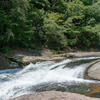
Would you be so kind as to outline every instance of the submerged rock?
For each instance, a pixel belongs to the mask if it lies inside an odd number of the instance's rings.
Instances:
[[[92,78],[90,79],[95,79],[100,80],[100,61],[96,63],[89,68],[87,72],[88,77]]]
[[[15,98],[9,99],[10,100],[100,100],[99,98],[93,98],[78,94],[74,93],[63,92],[57,91],[44,91],[46,92],[41,92],[30,94],[23,95]]]
[[[92,91],[89,92],[84,95],[94,97],[100,98],[100,84],[95,84],[91,87],[93,87]]]

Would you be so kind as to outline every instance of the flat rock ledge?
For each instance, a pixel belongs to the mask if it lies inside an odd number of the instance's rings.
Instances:
[[[61,54],[52,55],[50,50],[46,49],[45,49],[41,51],[32,51],[18,50],[12,51],[3,55],[7,56],[6,57],[8,61],[8,63],[10,67],[11,68],[15,68],[22,67],[29,64],[30,62],[34,63],[40,61],[58,61],[69,58],[76,57],[100,57],[100,52],[76,52]]]
[[[91,66],[90,67],[87,71],[87,76],[92,79],[100,80],[100,61],[96,63]]]
[[[34,63],[40,61],[62,61],[60,60],[76,57],[100,57],[100,52],[96,51],[89,51],[91,52],[85,51],[81,51],[73,52],[73,51],[68,53],[62,54],[51,55],[53,54],[51,53],[52,51],[46,48],[42,48],[40,51],[32,50],[28,50],[24,48],[19,48],[21,49],[12,50],[8,53],[4,53],[2,56],[4,57],[6,61],[5,63],[7,63],[6,66],[0,67],[0,69],[8,69],[13,68],[17,68],[21,67],[20,68],[24,66],[29,64],[30,62]]]
[[[7,55],[7,59],[9,63],[9,66],[12,67],[14,66],[18,68],[18,67],[22,67],[29,64],[30,62],[34,63],[37,62],[41,61],[39,62],[46,61],[58,61],[68,58],[64,56],[57,56],[59,57],[55,56],[35,56],[20,54],[12,54],[14,55],[10,54],[12,55]]]
[[[45,92],[41,92],[30,94],[23,95],[15,98],[9,99],[7,100],[100,100],[99,98],[93,98],[78,94],[74,93],[63,92],[57,91],[47,91]]]
[[[46,49],[45,50],[39,51],[35,51],[31,50],[33,51],[28,50],[30,51],[24,50],[19,50],[11,51],[8,53],[3,54],[6,58],[8,62],[7,62],[9,67],[7,68],[15,68],[22,67],[29,64],[30,62],[34,63],[40,61],[59,61],[65,59],[69,57],[73,57],[74,55],[69,54],[65,53],[65,54],[52,55],[50,50]]]

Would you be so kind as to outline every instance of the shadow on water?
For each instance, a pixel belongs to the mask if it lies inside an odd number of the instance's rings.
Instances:
[[[49,91],[56,91],[69,92],[83,94],[85,94],[92,91],[93,89],[92,85],[91,87],[90,84],[76,83],[78,84],[73,83],[72,85],[72,83],[70,84],[66,82],[62,82],[64,83],[46,83],[39,85],[38,85],[34,87],[34,86],[30,88],[29,89],[28,87],[29,91],[33,92],[35,89],[36,92]]]
[[[50,91],[59,91],[66,92],[77,93],[82,94],[87,96],[92,97],[100,98],[100,84],[95,84],[91,83],[87,84],[83,83],[85,84],[81,83],[74,84],[76,83],[71,84],[73,83],[70,84],[66,82],[62,82],[64,83],[46,83],[31,87],[32,88],[28,88],[28,92],[29,91],[33,92],[35,89],[35,92]]]
[[[10,77],[14,76],[14,74],[21,70],[21,67],[20,69],[18,68],[14,69],[10,69],[0,70],[0,83],[5,82],[6,82],[10,81]],[[13,75],[11,75],[12,73]]]
[[[98,58],[96,59],[89,59],[77,60],[69,62],[65,64],[64,65],[63,69],[66,68],[74,68],[76,66],[81,65],[87,63],[89,63],[93,61],[98,60]],[[59,67],[59,65],[56,66],[50,69],[53,70]]]
[[[85,60],[73,61],[66,64],[63,68],[63,69],[67,67],[72,68],[78,65],[79,65],[87,63],[91,63],[89,62],[97,60],[99,59],[85,59]]]

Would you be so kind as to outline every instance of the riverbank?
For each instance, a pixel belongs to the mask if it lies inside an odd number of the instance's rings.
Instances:
[[[11,50],[11,51],[7,53],[3,53],[0,57],[0,69],[8,69],[17,68],[21,68],[27,65],[31,62],[33,63],[45,61],[59,61],[70,58],[75,58],[90,57],[100,57],[100,53],[98,49],[88,49],[84,50],[78,49],[70,49],[70,48],[65,51],[63,52],[65,53],[59,54],[54,54],[55,51],[53,51],[47,48],[42,47],[40,51],[33,50],[29,50],[24,48],[17,49],[15,50]],[[100,80],[100,78],[97,77],[99,77],[99,73],[97,71],[99,71],[100,68],[98,67],[99,68],[95,71],[91,73],[93,73],[92,76],[91,76],[89,71],[88,71],[91,66],[89,66],[86,72],[85,78],[89,77],[87,78],[90,79],[95,79]],[[94,68],[96,66],[98,66],[94,64]],[[98,75],[96,74],[98,73]],[[99,64],[98,65],[99,67]]]
[[[34,63],[38,61],[46,61],[50,60],[48,61],[54,60],[54,58],[56,58],[55,61],[59,61],[65,59],[67,59],[71,57],[71,58],[78,57],[95,57],[93,56],[98,57],[96,56],[100,57],[100,53],[97,51],[90,51],[92,52],[88,51],[90,52],[86,51],[80,51],[74,52],[76,51],[70,52],[69,52],[62,54],[52,54],[52,51],[48,49],[45,48],[40,51],[31,50],[21,49],[13,50],[8,53],[7,52],[5,56],[6,60],[8,60],[10,63],[11,61],[19,65],[19,67],[23,67],[24,65],[22,66],[21,64],[23,63],[27,65],[30,61]],[[75,93],[74,95],[74,93],[72,94],[67,93],[66,95],[68,94],[71,99],[68,98],[62,98],[64,97],[59,98],[57,97],[56,99],[55,95],[53,98],[50,99],[58,100],[62,100],[60,99],[65,100],[69,99],[67,100],[72,100],[72,99],[77,100],[78,96],[79,98],[80,99],[85,98],[82,100],[98,100],[100,99],[91,98],[86,99],[88,98],[85,96],[83,98],[83,95],[79,95]],[[32,100],[29,98],[33,96],[31,96],[25,95],[21,97],[21,99],[19,99],[20,97],[13,99],[16,100],[22,100],[22,97],[24,100],[26,99],[24,98],[28,98],[28,100]],[[36,95],[37,98],[39,94],[37,92],[36,94],[32,94],[32,95]],[[59,93],[59,91],[58,93],[56,90],[53,94],[56,94],[56,92],[57,92],[57,96]],[[43,97],[43,100],[50,100],[48,99],[44,99]],[[60,92],[60,94],[61,95],[62,95],[64,94]],[[44,92],[44,95],[46,95],[46,92]],[[37,100],[41,100],[39,99],[34,99]],[[13,65],[12,67],[14,68]],[[51,93],[52,94],[52,90]],[[62,59],[59,59],[60,58]],[[44,60],[41,60],[42,59]],[[76,99],[75,98],[76,96]]]
[[[88,50],[72,49],[68,49],[61,54],[53,54],[54,51],[51,50],[47,48],[42,47],[41,50],[38,51],[34,50],[28,50],[24,48],[17,49],[15,50],[11,50],[11,51],[7,53],[3,53],[1,56],[1,58],[0,58],[2,62],[0,62],[0,65],[2,65],[2,67],[0,67],[0,69],[2,69],[15,68],[22,67],[29,64],[30,62],[34,63],[38,61],[59,61],[65,59],[76,57],[100,57],[100,53],[99,50],[96,50],[92,49]],[[3,63],[7,63],[6,65]],[[7,66],[8,63],[8,68]]]

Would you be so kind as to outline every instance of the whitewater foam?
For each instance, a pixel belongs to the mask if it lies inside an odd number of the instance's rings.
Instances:
[[[9,98],[18,96],[24,94],[31,93],[35,92],[35,90],[29,91],[29,87],[30,88],[34,87],[38,85],[41,86],[40,84],[49,83],[58,83],[67,82],[67,84],[72,83],[76,84],[79,83],[92,83],[97,81],[92,81],[83,79],[84,77],[84,73],[86,69],[89,65],[89,64],[76,65],[72,68],[66,67],[64,69],[65,64],[73,62],[80,60],[95,59],[97,59],[97,57],[89,57],[87,58],[80,58],[70,59],[64,60],[60,62],[49,61],[43,62],[38,62],[35,64],[30,63],[29,65],[24,67],[25,68],[19,69],[15,69],[1,70],[0,73],[0,100],[4,100]]]

